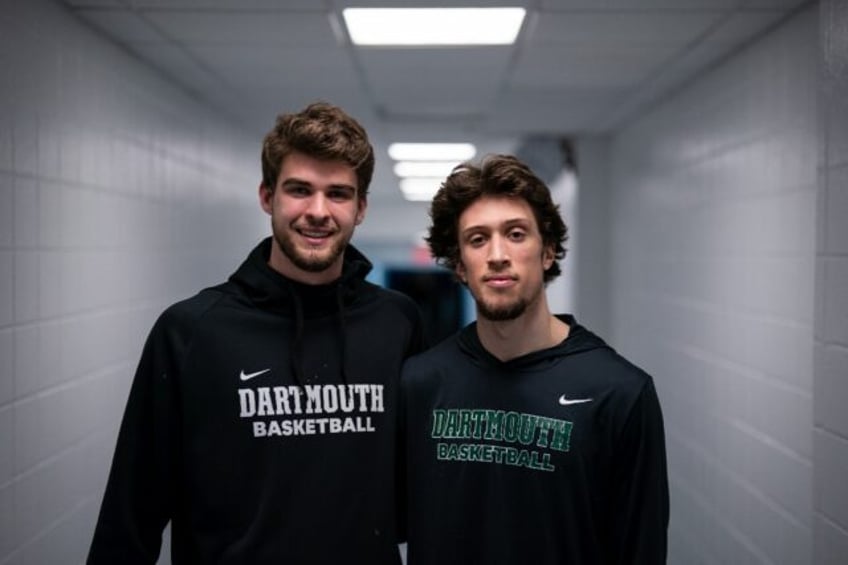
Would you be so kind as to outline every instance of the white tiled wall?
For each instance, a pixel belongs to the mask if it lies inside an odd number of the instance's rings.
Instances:
[[[0,341],[0,564],[80,564],[87,552],[129,384],[145,336],[156,315],[166,304],[224,279],[268,228],[257,201],[260,137],[249,136],[211,111],[201,109],[189,96],[81,24],[56,3],[46,0],[4,0],[0,12]]]
[[[577,194],[577,210],[574,221],[577,235],[568,245],[569,251],[563,266],[565,275],[574,274],[575,315],[578,321],[602,336],[610,336],[609,290],[610,286],[610,231],[609,227],[610,199],[610,174],[609,167],[610,145],[607,135],[578,138],[576,149],[579,179],[579,186]]]
[[[848,561],[848,425],[848,265],[848,3],[840,0],[822,0],[820,11],[820,68],[821,92],[820,101],[819,220],[816,260],[815,386],[814,391],[814,519],[815,563],[819,565],[838,565]]]
[[[770,563],[836,565],[848,554],[848,421],[844,405],[848,395],[848,227],[848,63],[845,1],[827,0],[806,11],[665,101],[608,140],[583,140],[583,159],[600,176],[582,181],[607,188],[603,162],[611,158],[610,194],[579,201],[582,240],[577,289],[594,299],[583,303],[585,322],[655,376],[666,417],[672,492],[671,563]],[[259,143],[90,31],[49,0],[3,0],[0,12],[0,324],[0,565],[81,563],[87,549],[132,371],[149,325],[164,305],[224,278],[268,227],[256,204]],[[821,61],[825,75],[818,134],[816,66]],[[609,226],[609,232],[593,238],[589,226]]]
[[[743,565],[749,563],[806,564],[813,554],[813,343],[816,254],[818,7],[810,7],[675,93],[613,136],[610,148],[612,167],[610,211],[611,272],[611,341],[623,353],[655,376],[666,420],[672,508],[669,564],[709,563]],[[837,260],[826,270],[835,285],[847,270]],[[848,327],[842,317],[833,337]],[[844,435],[822,441],[844,441]]]

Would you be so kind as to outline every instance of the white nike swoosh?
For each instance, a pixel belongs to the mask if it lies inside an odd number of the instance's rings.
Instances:
[[[564,406],[583,403],[590,402],[594,399],[590,398],[574,399],[569,399],[563,394],[559,399],[559,404]]]
[[[246,373],[242,370],[240,374],[240,381],[246,381],[261,375],[270,371],[270,368],[251,373]]]

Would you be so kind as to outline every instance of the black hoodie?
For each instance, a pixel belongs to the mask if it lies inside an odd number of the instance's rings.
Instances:
[[[399,564],[395,518],[394,476],[397,382],[403,359],[422,349],[419,313],[411,299],[363,280],[372,265],[352,245],[346,249],[342,277],[330,285],[308,286],[292,282],[269,267],[270,237],[256,247],[229,281],[170,307],[159,317],[147,341],[132,386],[88,562],[92,564],[154,564],[159,553],[163,526],[172,521],[172,561],[175,565],[228,564]]]
[[[401,388],[407,443],[408,551],[409,565],[637,564],[651,565],[665,562],[669,505],[662,417],[651,377],[621,357],[600,339],[568,316],[561,317],[570,327],[569,336],[557,346],[502,362],[482,347],[474,324],[432,349],[409,360],[404,367]]]

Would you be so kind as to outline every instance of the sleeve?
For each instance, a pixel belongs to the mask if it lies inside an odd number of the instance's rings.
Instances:
[[[397,427],[395,447],[396,490],[395,494],[396,506],[396,524],[398,543],[407,543],[407,444],[406,423],[406,398],[404,372],[402,369],[399,381]],[[404,357],[407,361],[412,357],[425,350],[428,345],[424,333],[422,318],[420,310],[413,302],[410,315],[411,327],[411,337]]]
[[[175,331],[168,328],[164,314],[154,327],[147,340],[131,388],[120,429],[108,480],[87,562],[91,565],[120,563],[130,565],[155,563],[160,553],[162,533],[164,528],[173,515],[175,464],[176,460],[177,414],[175,394],[176,367],[175,358]]]
[[[407,445],[406,396],[402,371],[399,387],[398,417],[396,443],[395,449],[396,457],[395,461],[396,467],[396,498],[397,534],[399,543],[406,543],[407,539]]]
[[[613,503],[613,538],[615,542],[615,563],[622,565],[650,565],[666,563],[667,547],[667,531],[669,519],[669,497],[663,420],[660,405],[653,383],[650,378],[642,389],[627,418],[621,441],[615,454],[616,470],[613,483],[615,489]]]
[[[409,311],[409,317],[411,325],[411,337],[408,344],[407,350],[404,357],[408,358],[426,350],[431,344],[427,342],[424,331],[422,315],[419,306],[410,299],[409,302],[410,306]]]

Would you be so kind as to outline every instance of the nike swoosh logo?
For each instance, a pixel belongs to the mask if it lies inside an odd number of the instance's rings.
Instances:
[[[246,373],[242,370],[240,374],[240,380],[245,381],[249,380],[266,373],[270,371],[270,368],[251,373]]]
[[[564,394],[558,400],[559,404],[565,406],[569,405],[585,403],[590,402],[594,399],[590,398],[574,399],[568,399]]]

